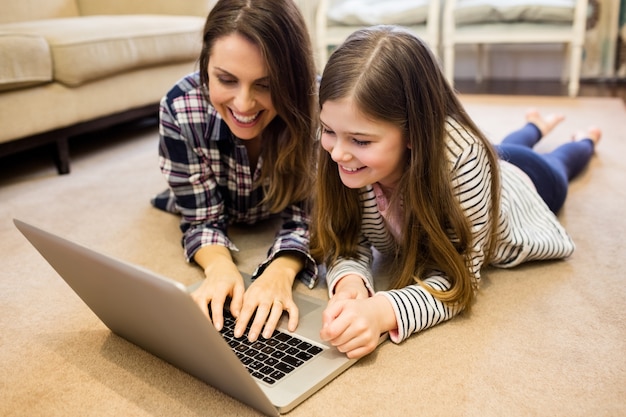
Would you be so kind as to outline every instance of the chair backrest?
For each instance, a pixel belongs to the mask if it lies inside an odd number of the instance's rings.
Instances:
[[[571,24],[574,20],[576,0],[452,0],[451,3],[454,8],[455,21],[456,25],[495,22],[546,22]]]
[[[488,25],[492,22],[505,25],[512,24],[556,25],[571,29],[584,36],[584,30],[588,0],[445,0],[443,16],[443,29],[446,34],[458,27],[481,25]]]
[[[439,31],[441,6],[440,0],[320,0],[317,7],[315,34],[318,56],[323,66],[325,62],[329,46],[335,45],[352,32],[360,28],[380,24],[393,24],[407,27],[409,30],[419,28],[419,35],[429,44],[437,56],[439,55],[439,45],[440,35]],[[334,36],[329,36],[332,30]]]
[[[381,24],[395,24],[407,26],[418,24],[426,24],[430,2],[429,0],[388,0],[384,1],[376,0],[331,0],[327,2],[328,6],[327,15],[330,26],[344,25],[345,26],[365,26]]]

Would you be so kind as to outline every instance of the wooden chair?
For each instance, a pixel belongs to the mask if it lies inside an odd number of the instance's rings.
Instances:
[[[354,0],[319,0],[317,9],[315,37],[318,62],[321,69],[325,65],[331,49],[339,45],[352,33],[361,28],[378,24],[396,24],[405,27],[425,41],[432,49],[436,56],[439,57],[440,19],[440,0],[415,0],[411,3],[406,1]]]
[[[454,82],[454,74],[455,46],[466,44],[478,45],[478,58],[477,81],[481,81],[484,75],[483,46],[487,44],[564,44],[566,48],[562,79],[569,82],[568,91],[570,96],[578,95],[581,65],[586,25],[587,0],[518,1],[512,0],[483,1],[471,0],[445,0],[443,15],[443,25],[442,37],[444,72],[450,83]]]

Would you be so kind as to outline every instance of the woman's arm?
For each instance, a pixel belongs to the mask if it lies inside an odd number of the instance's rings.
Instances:
[[[160,125],[159,162],[161,170],[169,186],[176,198],[176,204],[181,216],[181,229],[183,233],[183,244],[187,261],[193,261],[195,254],[202,246],[219,245],[233,249],[237,249],[226,234],[227,220],[223,196],[219,190],[213,167],[220,162],[211,160],[211,137],[213,130],[207,133],[208,125],[217,126],[215,111],[209,109],[198,87],[198,77],[196,73],[182,80],[162,99],[160,109]]]
[[[297,257],[300,263],[300,267],[296,275],[308,288],[313,288],[317,282],[318,276],[318,269],[315,261],[310,254],[310,237],[309,228],[310,218],[304,203],[298,203],[288,206],[281,214],[282,224],[275,236],[274,242],[269,250],[266,258],[258,267],[254,273],[253,278],[263,274],[268,266],[286,254]]]

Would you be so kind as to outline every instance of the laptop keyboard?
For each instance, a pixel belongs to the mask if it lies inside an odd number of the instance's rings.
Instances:
[[[304,340],[276,329],[271,338],[267,339],[260,337],[254,342],[250,342],[247,338],[247,329],[243,336],[237,339],[234,335],[235,320],[229,312],[224,312],[224,325],[221,334],[250,373],[254,377],[270,385],[275,383],[320,353],[323,349]]]

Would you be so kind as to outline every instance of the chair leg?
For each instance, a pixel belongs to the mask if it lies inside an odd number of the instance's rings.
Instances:
[[[326,62],[328,58],[327,54],[327,50],[328,46],[324,44],[322,44],[318,47],[318,51],[319,67],[322,72],[326,64]]]
[[[454,58],[455,60],[454,53],[454,45],[444,45],[444,75],[448,81],[449,84],[452,88],[454,85]]]
[[[583,49],[581,44],[580,44],[570,46],[569,78],[569,82],[568,91],[570,97],[574,97],[578,95],[580,74],[581,70],[582,58],[582,49]]]
[[[570,79],[571,62],[572,56],[572,49],[571,44],[568,43],[564,45],[564,63],[562,68],[561,79],[561,83],[566,84]]]
[[[475,79],[477,83],[482,83],[484,77],[487,72],[487,60],[485,52],[485,46],[482,44],[477,44],[477,57],[476,74]]]

